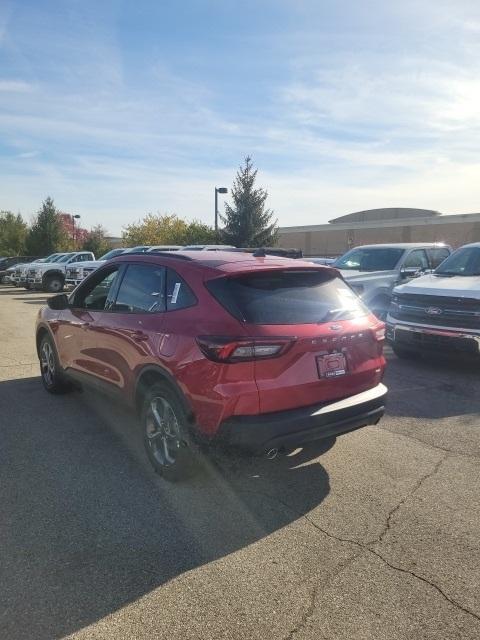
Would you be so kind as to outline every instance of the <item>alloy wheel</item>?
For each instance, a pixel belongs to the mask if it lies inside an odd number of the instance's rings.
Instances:
[[[177,417],[170,403],[162,396],[152,398],[146,417],[146,434],[147,442],[153,456],[159,465],[166,467],[173,466],[177,460],[178,450],[185,444],[181,441],[179,424]]]
[[[40,359],[42,376],[47,386],[52,386],[54,382],[55,370],[55,360],[53,350],[49,342],[45,341],[42,346]]]

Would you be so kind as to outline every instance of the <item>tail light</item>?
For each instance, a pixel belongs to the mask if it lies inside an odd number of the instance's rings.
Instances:
[[[198,346],[207,358],[216,362],[227,363],[243,362],[248,361],[278,357],[286,352],[291,346],[295,338],[291,337],[255,338],[214,336],[200,336],[196,338]]]

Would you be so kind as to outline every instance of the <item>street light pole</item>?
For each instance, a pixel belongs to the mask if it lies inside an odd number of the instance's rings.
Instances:
[[[72,215],[73,229],[73,235],[74,249],[78,248],[77,247],[76,239],[75,226],[75,219],[80,219],[81,216],[78,214],[74,214],[76,215]]]
[[[224,187],[220,187],[220,188],[215,187],[215,218],[214,216],[215,224],[215,236],[217,244],[218,244],[219,239],[218,228],[218,193],[223,194],[224,194],[228,193],[228,189]]]

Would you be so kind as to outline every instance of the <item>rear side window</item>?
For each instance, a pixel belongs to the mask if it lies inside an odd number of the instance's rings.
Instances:
[[[194,294],[182,278],[172,269],[168,268],[167,271],[167,293],[166,297],[167,303],[167,310],[171,311],[190,307],[196,304],[197,300]]]
[[[428,262],[426,253],[423,249],[421,250],[417,250],[411,251],[403,263],[403,267],[407,268],[428,269]]]
[[[165,268],[161,266],[144,264],[131,264],[128,267],[120,285],[115,303],[112,305],[111,310],[132,313],[160,312],[165,310]]]
[[[447,248],[433,248],[428,250],[428,252],[430,257],[431,267],[434,269],[438,267],[444,259],[445,259],[451,254]]]
[[[235,317],[248,323],[277,325],[292,324],[308,324],[351,319],[368,314],[368,312],[358,297],[342,279],[329,271],[290,271],[263,272],[235,277],[220,278],[206,282],[206,286],[215,298]]]

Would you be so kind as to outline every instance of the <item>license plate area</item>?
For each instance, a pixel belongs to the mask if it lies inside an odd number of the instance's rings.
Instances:
[[[345,375],[347,371],[347,365],[344,353],[338,352],[321,355],[316,357],[318,374],[320,378],[336,378]]]

